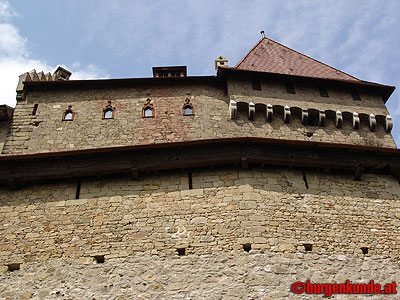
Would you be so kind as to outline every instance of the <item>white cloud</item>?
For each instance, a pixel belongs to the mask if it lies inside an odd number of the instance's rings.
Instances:
[[[11,24],[3,23],[0,26],[0,53],[7,56],[14,57],[22,56],[26,56],[27,54],[26,44],[27,40],[20,35],[17,28]]]
[[[92,79],[105,78],[109,78],[109,75],[105,73],[102,69],[93,64],[90,64],[86,66],[82,67],[80,63],[76,63],[72,64],[71,68],[65,67],[69,70],[74,70],[70,78],[72,80]]]
[[[42,71],[46,72],[53,72],[58,66],[51,66],[45,59],[37,59],[30,57],[28,45],[28,41],[25,37],[21,36],[17,27],[10,23],[0,23],[0,83],[0,104],[6,104],[11,106],[15,106],[16,88],[19,79],[19,75],[34,69],[38,72]],[[89,79],[104,78],[109,76],[101,69],[93,64],[82,66],[78,63],[74,63],[72,68],[65,67],[73,73],[70,79]],[[15,15],[11,10],[7,1],[0,1],[0,18],[8,20],[11,17]]]
[[[10,8],[8,1],[1,1],[0,4],[0,20],[3,19],[7,19],[15,15],[13,11]]]

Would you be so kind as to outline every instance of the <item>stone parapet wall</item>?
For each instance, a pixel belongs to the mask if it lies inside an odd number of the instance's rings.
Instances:
[[[335,101],[335,96],[324,99],[327,103],[308,101],[309,97],[300,94],[298,99],[291,99],[281,86],[271,85],[268,93],[278,93],[273,97],[269,94],[255,94],[259,91],[246,92],[249,82],[242,82],[232,94],[224,95],[222,88],[209,85],[175,85],[157,87],[98,89],[30,92],[25,101],[19,101],[15,109],[13,123],[2,153],[4,155],[41,153],[124,146],[143,145],[158,143],[185,142],[210,139],[246,137],[272,138],[305,141],[316,141],[333,143],[363,145],[396,148],[392,135],[385,132],[383,126],[378,126],[374,132],[369,131],[368,127],[362,124],[358,130],[353,129],[351,123],[344,122],[342,129],[336,128],[334,122],[328,121],[325,127],[302,125],[300,118],[295,118],[287,125],[282,118],[275,117],[271,123],[265,121],[265,114],[256,113],[254,122],[249,120],[247,112],[240,113],[237,120],[230,119],[229,110],[229,99],[234,96],[240,101],[281,105],[295,105],[300,108],[325,110],[329,108],[333,110],[340,108],[361,113],[373,112],[384,115],[387,111],[382,101],[373,96],[367,101]],[[142,110],[149,98],[154,108],[154,118],[142,118]],[[114,119],[103,119],[102,114],[109,102],[115,108]],[[194,116],[183,116],[183,108],[187,98],[193,106]],[[67,109],[70,104],[74,114],[74,121],[62,121],[63,114]],[[33,107],[38,103],[38,108],[35,116],[32,115]]]
[[[3,188],[1,192],[0,220],[0,264],[43,261],[53,258],[77,258],[105,255],[106,259],[128,257],[138,252],[166,257],[176,256],[177,249],[184,248],[187,255],[207,255],[219,252],[243,252],[243,245],[250,244],[254,253],[273,252],[292,256],[297,253],[306,253],[304,244],[312,244],[312,253],[324,255],[362,255],[361,247],[368,247],[367,257],[375,255],[399,259],[400,186],[394,177],[363,174],[361,181],[353,181],[350,176],[279,170],[259,170],[249,171],[228,169],[223,170],[197,170],[192,173],[193,189],[189,189],[188,174],[177,172],[143,176],[140,180],[134,181],[124,178],[82,180],[78,199],[74,199],[77,192],[77,182],[38,184],[13,191]]]

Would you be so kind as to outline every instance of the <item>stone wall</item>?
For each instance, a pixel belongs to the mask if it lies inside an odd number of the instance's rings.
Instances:
[[[3,150],[2,154],[23,154],[122,146],[143,145],[158,143],[181,142],[208,139],[243,137],[259,137],[298,140],[304,140],[388,147],[396,147],[391,135],[384,132],[383,126],[377,126],[376,132],[371,132],[364,123],[359,130],[354,130],[351,123],[345,122],[342,129],[337,129],[329,119],[325,127],[303,126],[299,118],[294,118],[289,124],[285,124],[281,118],[275,117],[272,123],[266,122],[265,115],[257,112],[255,121],[249,121],[246,112],[241,112],[237,120],[230,120],[228,104],[231,97],[235,97],[238,101],[276,104],[318,109],[337,109],[386,115],[387,111],[381,98],[378,102],[377,95],[362,94],[362,101],[356,101],[345,98],[343,93],[330,91],[330,97],[315,101],[315,90],[305,89],[290,98],[282,86],[277,84],[268,86],[267,93],[264,82],[262,91],[250,91],[251,85],[247,82],[234,83],[229,86],[229,96],[224,95],[222,87],[204,85],[182,84],[155,87],[96,89],[53,91],[34,91],[29,93],[25,102],[18,102],[14,114],[14,119],[9,136]],[[142,118],[142,109],[149,97],[155,108],[155,118]],[[115,108],[114,119],[102,119],[102,113],[109,100]],[[187,97],[193,105],[194,116],[183,116],[182,108]],[[73,121],[62,121],[63,114],[71,104],[75,115]],[[36,116],[31,115],[35,103],[39,104]]]
[[[243,253],[238,254],[228,253],[219,253],[199,256],[193,255],[162,258],[158,256],[145,254],[135,254],[129,257],[108,259],[102,264],[81,264],[75,260],[52,259],[47,262],[24,264],[19,271],[9,272],[0,275],[0,297],[5,300],[22,299],[62,299],[69,300],[76,299],[117,300],[136,299],[144,300],[151,299],[168,300],[188,299],[197,300],[234,300],[333,299],[343,300],[384,299],[398,299],[398,294],[390,295],[359,295],[339,294],[327,299],[324,295],[298,294],[291,292],[291,285],[298,281],[304,282],[309,279],[312,283],[344,283],[347,279],[354,283],[368,283],[372,280],[383,285],[395,281],[399,290],[398,284],[400,277],[399,265],[379,256],[364,257],[359,255],[327,255],[308,253],[297,253],[290,257],[273,253]]]
[[[336,86],[327,87],[328,97],[321,97],[318,86],[312,83],[301,81],[294,81],[293,84],[295,90],[295,94],[291,94],[287,92],[283,81],[276,79],[260,79],[261,90],[253,90],[250,78],[248,79],[230,79],[228,82],[228,93],[235,98],[240,99],[253,99],[253,103],[273,104],[280,104],[307,109],[311,108],[324,111],[329,110],[338,111],[336,110],[370,114],[379,115],[387,115],[388,112],[381,95],[375,90],[365,87],[358,88],[361,100],[353,100],[350,88]]]
[[[10,123],[9,121],[4,121],[0,122],[0,154],[1,154],[4,144],[6,140],[7,134],[9,129]]]
[[[280,253],[304,252],[304,243],[313,243],[313,252],[329,255],[333,253],[350,255],[361,252],[360,247],[368,247],[370,255],[398,256],[400,248],[399,222],[400,212],[399,200],[400,188],[398,182],[390,176],[363,175],[363,181],[354,181],[349,177],[307,173],[304,179],[301,171],[262,170],[258,171],[221,170],[212,172],[204,170],[192,173],[193,189],[188,189],[188,176],[183,173],[170,173],[147,176],[136,182],[123,178],[82,180],[80,187],[80,199],[75,199],[77,182],[43,184],[26,187],[16,191],[10,191],[5,188],[1,191],[0,221],[2,225],[0,235],[2,242],[0,256],[2,262],[45,260],[60,257],[82,257],[103,254],[107,257],[126,257],[138,251],[163,256],[175,255],[177,248],[186,248],[187,254],[209,254],[219,251],[242,251],[242,244],[250,244],[255,252],[270,251]]]
[[[290,292],[292,282],[310,279],[316,282],[343,282],[347,279],[357,282],[368,282],[372,279],[383,284],[400,280],[399,256],[400,244],[400,185],[393,177],[364,174],[361,181],[353,181],[350,176],[269,168],[257,170],[245,170],[233,169],[195,170],[191,173],[193,189],[189,189],[188,172],[169,172],[144,175],[135,182],[123,176],[119,177],[81,180],[79,198],[75,200],[78,186],[77,181],[40,183],[29,185],[14,192],[2,187],[0,205],[0,263],[3,273],[0,278],[0,296],[4,299],[184,299],[282,299],[320,299],[321,296],[297,296]],[[6,265],[21,262],[21,271],[8,272]],[[104,264],[93,264],[93,257],[103,255],[105,259]],[[356,296],[339,295],[334,299],[364,299]],[[179,256],[176,249],[185,249],[185,255]],[[312,244],[312,251],[306,251],[304,244]],[[360,247],[368,247],[368,254],[363,254]],[[248,253],[244,249],[244,245],[252,248]]]

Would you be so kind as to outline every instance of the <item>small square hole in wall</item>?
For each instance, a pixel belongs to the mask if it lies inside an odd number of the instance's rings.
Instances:
[[[185,248],[177,248],[177,252],[179,256],[184,256],[185,254]]]
[[[312,249],[313,245],[311,244],[303,244],[304,248],[306,252],[312,251]]]
[[[251,249],[251,244],[249,243],[245,244],[243,244],[243,250],[247,252],[249,252]]]
[[[98,264],[104,263],[105,262],[105,258],[104,255],[97,255],[93,257],[95,262]]]
[[[369,247],[361,247],[361,250],[364,255],[368,254],[369,249],[367,248]]]
[[[20,270],[20,265],[22,264],[18,263],[11,263],[13,264],[8,264],[7,267],[8,267],[8,271],[12,272],[18,270]]]

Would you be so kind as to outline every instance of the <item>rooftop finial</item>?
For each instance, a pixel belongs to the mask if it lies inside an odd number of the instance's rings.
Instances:
[[[260,30],[260,34],[262,35],[262,38],[265,38],[265,34],[263,29],[261,32]]]

